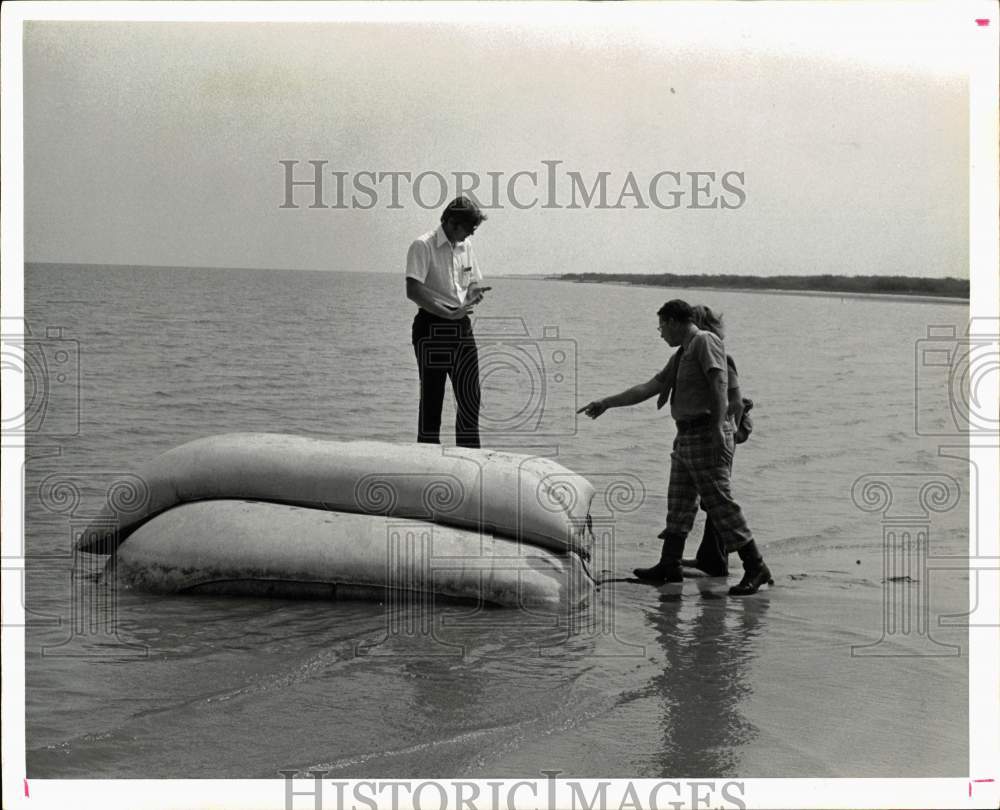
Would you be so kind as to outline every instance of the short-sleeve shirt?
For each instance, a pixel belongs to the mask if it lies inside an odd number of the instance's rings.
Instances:
[[[733,379],[729,378],[730,370],[735,378],[735,365],[726,354],[723,342],[712,332],[697,330],[685,345],[678,364],[676,352],[667,364],[655,377],[664,384],[674,378],[674,391],[671,400],[671,414],[674,419],[690,419],[712,413],[712,394],[708,373],[713,369],[720,369],[727,377],[727,388],[732,387]]]
[[[661,371],[654,375],[657,380],[664,384],[669,383],[672,389],[676,379],[676,365],[679,352],[675,352],[670,358],[667,364]],[[731,391],[740,387],[737,367],[733,358],[727,354],[726,359],[728,374],[728,384],[727,389]]]
[[[407,256],[406,276],[424,284],[442,303],[454,307],[464,305],[468,289],[472,282],[482,282],[483,278],[469,237],[453,247],[440,225],[435,229],[422,235],[410,245]]]

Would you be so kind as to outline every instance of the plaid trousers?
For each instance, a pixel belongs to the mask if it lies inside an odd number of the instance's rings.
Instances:
[[[674,441],[668,490],[668,513],[666,523],[666,532],[685,536],[691,531],[698,510],[699,498],[728,552],[734,551],[754,539],[740,507],[731,496],[730,472],[734,443],[732,426],[728,421],[724,424],[727,452],[721,459],[715,450],[712,441],[713,427],[707,426],[678,433]]]

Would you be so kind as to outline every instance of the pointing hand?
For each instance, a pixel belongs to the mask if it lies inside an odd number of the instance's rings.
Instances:
[[[603,401],[597,400],[589,403],[585,406],[577,411],[577,413],[583,413],[592,419],[596,419],[607,410],[607,406],[603,404]]]

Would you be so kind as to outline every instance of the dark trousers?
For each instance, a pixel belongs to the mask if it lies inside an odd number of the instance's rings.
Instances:
[[[420,398],[418,420],[417,441],[424,443],[440,443],[440,430],[446,379],[450,378],[456,405],[456,445],[467,447],[480,448],[479,421],[481,399],[478,352],[469,317],[455,321],[438,317],[421,309],[413,321],[412,340],[417,361],[420,383]]]
[[[715,527],[710,516],[706,516],[703,535],[696,555],[696,559],[703,569],[711,571],[728,572],[728,553],[724,540]],[[730,463],[730,471],[732,467],[732,457]]]
[[[696,559],[701,567],[706,570],[724,572],[728,571],[728,553],[721,535],[716,530],[710,517],[706,517],[703,536],[696,554]]]

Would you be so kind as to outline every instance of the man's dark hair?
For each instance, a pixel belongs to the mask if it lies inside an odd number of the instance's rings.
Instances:
[[[666,320],[673,319],[683,323],[692,321],[694,314],[691,306],[685,301],[678,299],[673,299],[668,301],[658,310],[657,314],[660,319]]]
[[[464,196],[460,196],[455,199],[443,210],[440,220],[442,224],[450,219],[459,225],[464,226],[468,229],[475,228],[488,218],[471,198]]]

